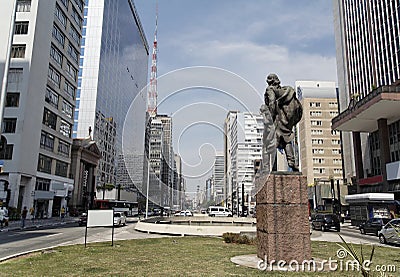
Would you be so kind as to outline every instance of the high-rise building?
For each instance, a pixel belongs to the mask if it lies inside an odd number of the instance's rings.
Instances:
[[[205,183],[205,200],[207,203],[211,201],[213,201],[213,178],[212,176],[208,178]]]
[[[133,1],[129,0],[114,1],[110,0],[91,0],[86,2],[84,13],[82,45],[80,49],[79,71],[75,115],[74,136],[81,137],[87,136],[90,130],[102,154],[102,158],[99,163],[96,184],[100,188],[107,184],[117,185],[116,172],[126,172],[125,163],[122,148],[122,136],[125,117],[135,97],[140,97],[139,92],[146,86],[147,78],[149,47]],[[141,185],[142,180],[133,180],[129,183],[128,175],[124,173],[124,179],[119,180],[121,185],[131,187],[136,184]],[[132,157],[127,157],[127,163],[131,166],[140,165],[138,170],[130,170],[130,172],[143,171],[143,162],[137,161]],[[146,107],[143,105],[143,126],[145,125],[144,118]],[[144,145],[139,157],[143,161]]]
[[[143,172],[145,183],[143,181],[142,192],[147,194],[144,196],[148,198],[150,202],[159,206],[164,206],[166,203],[166,191],[165,187],[162,182],[161,177],[162,170],[163,164],[163,149],[164,151],[163,142],[164,138],[163,129],[163,124],[161,120],[155,117],[152,117],[147,114],[147,123],[145,135],[145,155],[146,159]]]
[[[213,169],[214,189],[214,193],[213,198],[214,196],[214,201],[218,204],[225,204],[225,193],[224,195],[225,188],[225,184],[224,163],[224,153],[220,152],[217,152],[215,158]]]
[[[171,208],[173,200],[173,192],[174,170],[174,154],[172,144],[172,128],[173,126],[171,117],[167,115],[157,114],[156,117],[158,119],[162,122],[163,130],[163,143],[162,148],[163,146],[162,157],[161,177],[161,181],[164,185],[163,184],[163,188],[165,196],[165,204]]]
[[[399,0],[391,1],[387,0],[377,1],[333,0],[337,59],[337,67],[339,86],[339,106],[340,114],[332,120],[332,128],[338,130],[345,131],[343,135],[343,146],[345,170],[345,177],[352,186],[349,193],[374,193],[379,192],[391,194],[394,199],[400,199],[400,117],[399,100],[400,90],[399,86],[400,74],[400,43],[399,39],[400,27]],[[359,215],[359,219],[367,218],[367,214],[372,215],[382,207],[376,207],[361,210],[366,212]],[[371,204],[371,199],[364,195],[364,204]],[[350,196],[349,201],[357,201]]]
[[[299,152],[300,170],[307,178],[307,182],[311,191],[309,199],[314,208],[320,205],[327,207],[332,203],[332,197],[330,180],[334,178],[335,184],[338,179],[342,185],[343,183],[341,140],[340,131],[332,131],[331,126],[331,122],[332,118],[338,115],[337,90],[335,82],[317,81],[296,81],[295,86],[299,99],[303,107],[303,116],[298,125],[298,144]],[[314,195],[317,190],[314,186],[318,187],[318,194]],[[342,195],[346,191],[342,189]]]
[[[73,178],[70,174],[72,139],[73,113],[78,83],[79,54],[82,32],[84,5],[83,0],[25,0],[1,1],[0,18],[0,36],[4,42],[12,40],[11,50],[5,42],[0,45],[0,76],[8,72],[6,88],[1,88],[5,93],[5,105],[1,133],[8,141],[0,155],[4,163],[0,179],[9,184],[10,191],[9,206],[19,209],[25,206],[34,207],[36,216],[41,217],[58,215],[62,207],[66,207],[68,197],[73,189]],[[10,58],[9,68],[5,67],[5,62]],[[11,21],[15,13],[15,22]],[[8,49],[11,56],[6,55]]]
[[[262,139],[264,127],[263,122],[263,116],[247,112],[230,111],[225,120],[225,146],[224,153],[226,164],[225,172],[226,180],[226,191],[228,192],[226,196],[227,202],[227,206],[233,209],[241,210],[243,200],[246,207],[254,208],[255,200],[251,196],[255,187],[253,181],[255,173],[254,166],[256,160],[262,160]],[[242,188],[244,185],[244,199],[242,199]]]
[[[182,161],[181,156],[177,155],[179,154],[174,154],[174,173],[173,190],[172,207],[179,207],[180,210],[182,210],[182,204],[181,206],[183,195],[183,180],[182,165]]]

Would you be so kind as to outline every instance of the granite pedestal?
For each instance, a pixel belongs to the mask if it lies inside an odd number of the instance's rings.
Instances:
[[[259,176],[256,180],[256,187],[262,187],[256,196],[257,208],[257,220],[258,258],[269,261],[275,260],[276,261],[282,260],[288,262],[295,260],[300,263],[311,258],[311,251],[310,232],[308,214],[307,179],[299,173],[279,172],[273,172],[266,176]]]

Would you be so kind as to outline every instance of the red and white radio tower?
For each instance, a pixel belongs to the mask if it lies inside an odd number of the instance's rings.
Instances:
[[[158,15],[158,4],[157,2],[156,9],[156,21],[154,39],[152,57],[151,74],[150,79],[150,83],[148,91],[148,107],[147,111],[151,117],[155,117],[157,114],[157,37]]]

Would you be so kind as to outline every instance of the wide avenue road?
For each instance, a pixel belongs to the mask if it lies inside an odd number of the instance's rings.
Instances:
[[[50,247],[73,244],[83,244],[85,237],[85,227],[78,227],[77,224],[72,224],[59,227],[54,227],[45,229],[16,231],[4,232],[0,232],[0,261],[5,258],[17,254]],[[133,239],[158,237],[162,237],[160,235],[140,233],[134,230],[135,223],[128,223],[127,226],[114,228],[114,240]],[[110,241],[110,245],[111,243],[112,228],[88,228],[88,234],[87,243],[102,241]]]

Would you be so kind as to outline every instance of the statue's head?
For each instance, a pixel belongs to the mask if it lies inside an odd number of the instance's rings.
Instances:
[[[280,83],[280,81],[277,75],[273,73],[272,73],[267,76],[266,81],[268,85],[279,85]]]

